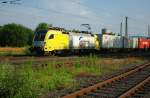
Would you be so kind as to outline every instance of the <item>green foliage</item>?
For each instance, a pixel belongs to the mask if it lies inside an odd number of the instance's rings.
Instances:
[[[36,27],[35,32],[36,32],[40,30],[47,29],[49,28],[49,25],[46,23],[41,23]]]
[[[28,70],[28,68],[24,69],[18,69],[18,68],[8,64],[4,64],[0,66],[0,98],[36,98],[36,92],[34,82],[32,79],[32,75],[31,70]]]
[[[1,47],[2,39],[2,26],[0,26],[0,45]]]
[[[98,57],[96,55],[90,54],[90,55],[86,57],[86,58],[88,62],[89,63],[83,64],[82,64],[79,62],[75,64],[75,67],[76,71],[75,69],[76,72],[74,73],[78,73],[82,72],[94,74],[100,75],[101,73],[101,65],[98,65],[96,62],[98,61]]]
[[[0,30],[0,40],[1,38],[0,42],[0,46],[9,46],[22,47],[27,45],[31,45],[32,43],[33,35],[33,31],[30,29],[19,24],[11,23],[13,24],[7,24],[3,26]]]
[[[75,68],[81,68],[81,66],[80,62],[76,62],[75,64]]]
[[[28,62],[21,66],[10,65],[10,64],[5,63],[1,64],[0,62],[0,98],[39,98],[40,96],[45,94],[49,92],[49,91],[53,91],[57,89],[61,89],[76,86],[78,86],[76,81],[75,80],[76,76],[81,74],[82,76],[91,75],[102,75],[110,73],[114,71],[118,70],[123,67],[123,64],[134,62],[140,61],[138,63],[142,61],[143,63],[143,59],[139,61],[139,60],[136,61],[134,58],[131,62],[129,59],[126,59],[122,61],[119,58],[117,62],[116,59],[112,60],[111,59],[109,64],[108,61],[108,59],[98,58],[97,56],[91,54],[90,56],[84,58],[89,62],[83,63],[82,64],[79,60],[74,66],[66,67],[62,62],[62,66],[58,67],[56,65],[58,64],[55,62],[49,62],[49,64],[47,65],[40,65],[34,64],[33,66],[34,57]]]
[[[72,76],[65,68],[61,68],[57,69],[58,68],[51,66],[53,65],[48,65],[47,67],[37,66],[32,66],[32,62],[28,62],[30,63],[21,66],[17,66],[8,64],[0,64],[0,98],[37,98],[42,95],[52,90],[66,87],[69,85],[71,85],[73,81],[73,77]]]
[[[25,55],[32,55],[32,56],[37,54],[35,53],[37,52],[33,51],[33,47],[31,46],[27,46],[24,52]]]

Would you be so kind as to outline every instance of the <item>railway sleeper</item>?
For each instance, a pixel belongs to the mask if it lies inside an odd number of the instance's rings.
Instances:
[[[114,98],[115,96],[111,94],[106,93],[108,94],[106,94],[96,93],[92,93],[87,95],[88,97],[91,96],[89,97],[100,98]]]
[[[102,91],[97,91],[93,93],[102,94],[103,95],[104,94],[108,95],[111,94],[112,96],[116,96],[114,95],[121,93],[119,92],[114,91],[116,90],[112,91],[106,91],[100,90]]]

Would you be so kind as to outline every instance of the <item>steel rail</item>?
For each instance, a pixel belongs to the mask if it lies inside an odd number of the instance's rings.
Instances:
[[[134,87],[129,90],[123,94],[118,97],[120,98],[127,98],[132,96],[138,91],[143,88],[143,86],[150,82],[150,76],[143,81]]]
[[[136,68],[126,72],[120,75],[114,77],[102,82],[96,84],[92,86],[90,86],[86,88],[84,88],[80,90],[75,92],[62,97],[60,98],[77,98],[84,95],[88,94],[88,93],[96,91],[96,90],[101,88],[116,81],[120,80],[136,72],[137,72],[142,69],[150,65],[150,63],[146,63],[148,64],[144,64],[137,67]]]

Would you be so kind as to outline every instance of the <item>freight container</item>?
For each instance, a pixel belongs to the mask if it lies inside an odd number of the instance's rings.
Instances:
[[[127,47],[128,49],[132,49],[133,45],[133,39],[131,38],[127,38],[128,40]]]
[[[124,48],[130,49],[137,48],[138,48],[138,39],[137,38],[133,38],[125,37],[123,38],[124,40]]]
[[[72,49],[95,49],[96,45],[96,38],[93,34],[89,34],[77,33],[70,32],[69,35],[69,47]]]
[[[150,50],[150,40],[148,39],[147,38],[148,43],[148,47]]]
[[[139,38],[139,48],[141,49],[145,49],[150,48],[150,43],[149,39],[145,38]]]
[[[133,38],[133,47],[131,48],[136,49],[138,48],[138,38]]]
[[[100,40],[100,44],[101,48],[106,49],[119,49],[123,47],[123,38],[120,36],[115,35],[101,34],[103,35],[98,35],[98,36]]]

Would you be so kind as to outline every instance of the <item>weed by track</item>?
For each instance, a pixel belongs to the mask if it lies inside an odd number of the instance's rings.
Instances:
[[[66,61],[69,63],[52,62],[47,63],[47,65],[43,66],[44,65],[38,66],[33,65],[32,61],[21,66],[15,65],[12,66],[12,64],[5,62],[7,63],[1,63],[0,66],[0,97],[3,98],[36,98],[51,91],[52,92],[56,90],[61,90],[66,88],[77,87],[78,87],[84,77],[91,76],[103,75],[106,74],[111,73],[120,69],[124,67],[124,65],[135,64],[144,62],[143,59],[136,58],[130,57],[132,58],[124,58],[120,59],[114,58],[116,59],[110,58],[101,58],[94,55],[90,55],[83,58],[81,59],[84,61],[80,61],[80,60],[75,63],[70,63],[72,61]]]

